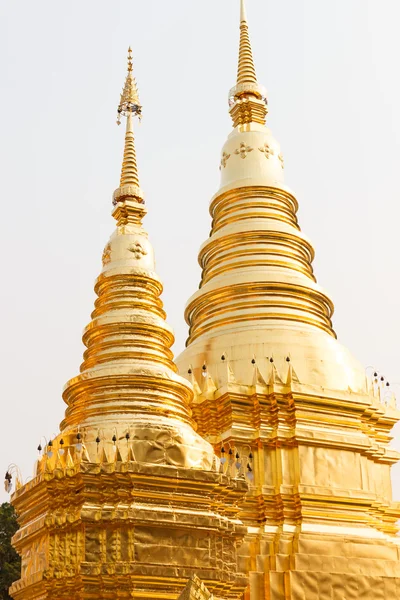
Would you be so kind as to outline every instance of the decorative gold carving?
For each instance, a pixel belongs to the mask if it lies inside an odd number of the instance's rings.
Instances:
[[[47,568],[48,544],[48,540],[45,535],[34,541],[27,549],[27,551],[22,555],[21,575],[24,579],[37,573],[42,572]]]
[[[264,147],[259,147],[259,151],[263,153],[267,160],[268,159],[269,159],[271,155],[274,155],[274,150],[266,143],[265,142]]]
[[[210,593],[200,581],[192,579],[187,591],[189,599],[210,600],[213,592],[228,600],[240,600],[247,584],[245,577],[238,571],[236,563],[236,547],[242,543],[245,529],[236,516],[247,486],[242,479],[231,479],[217,470],[212,472],[129,461],[100,467],[95,463],[82,463],[73,477],[64,474],[44,481],[43,474],[15,494],[14,501],[21,518],[21,528],[14,538],[15,547],[23,557],[22,578],[12,586],[11,594],[20,600],[72,598],[82,600],[91,595],[97,598],[112,597],[113,588],[122,597],[130,597],[139,585],[144,597],[154,597],[156,589],[170,597],[177,596],[187,582],[188,568],[206,576]],[[106,573],[108,578],[98,581],[96,576]],[[121,579],[121,572],[130,575]],[[68,586],[68,593],[64,593],[63,586]]]
[[[111,259],[111,245],[112,244],[108,243],[104,250],[102,257],[102,262],[103,266],[105,266],[110,263]]]
[[[213,600],[214,597],[209,591],[203,582],[195,575],[193,575],[188,582],[185,588],[177,600]]]
[[[134,245],[129,248],[129,251],[133,253],[135,258],[138,260],[147,255],[148,254],[146,250],[144,249],[140,243],[141,242],[136,242]]]
[[[224,152],[223,152],[221,160],[220,169],[220,171],[222,167],[225,168],[227,164],[227,162],[231,156],[231,154]]]
[[[281,163],[281,166],[283,170],[284,168],[284,158],[282,154],[278,154],[280,155],[278,157]]]
[[[241,142],[240,147],[240,148],[235,150],[235,154],[240,156],[243,159],[245,159],[249,153],[253,151],[253,148],[249,146],[244,142]]]

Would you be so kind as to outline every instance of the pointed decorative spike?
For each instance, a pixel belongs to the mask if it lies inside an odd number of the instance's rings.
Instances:
[[[81,462],[88,463],[92,462],[89,454],[87,449],[85,445],[83,445],[82,450],[81,458]]]
[[[236,384],[237,382],[236,378],[235,377],[234,372],[230,363],[230,361],[227,361],[227,380],[228,384]]]
[[[213,379],[207,372],[205,372],[205,376],[202,388],[202,394],[205,395],[213,396],[217,388]]]
[[[74,467],[74,461],[71,455],[70,450],[71,449],[68,449],[66,459],[66,467],[69,469],[73,469]]]
[[[258,84],[249,33],[245,3],[245,0],[241,0],[240,13],[240,36],[237,78],[236,86],[230,91],[229,96],[230,111],[233,121],[234,127],[250,123],[257,123],[265,125],[267,112],[267,94],[265,89]]]
[[[287,378],[286,384],[289,386],[293,383],[299,383],[299,379],[296,372],[293,367],[292,363],[289,363]]]
[[[120,186],[114,193],[113,200],[114,206],[128,198],[133,199],[135,202],[144,203],[144,196],[139,186],[139,181],[136,154],[133,127],[133,116],[138,116],[141,120],[142,108],[139,99],[136,82],[133,76],[132,52],[129,48],[128,55],[128,72],[118,108],[118,114],[117,123],[121,124],[121,116],[127,117],[124,154],[123,162],[121,171]],[[121,215],[119,210],[114,215],[120,222]],[[137,214],[137,208],[132,210]],[[139,213],[139,217],[144,215]]]
[[[141,117],[142,107],[139,100],[139,96],[136,81],[133,75],[133,66],[132,51],[129,47],[128,54],[128,58],[127,75],[118,108],[118,115],[122,115],[126,116],[129,114],[134,114]]]
[[[251,44],[250,41],[245,4],[245,0],[241,0],[241,13],[240,36],[239,59],[238,65],[237,84],[250,83],[257,84],[257,80]]]
[[[53,469],[51,463],[51,459],[47,457],[45,463],[45,473],[52,473],[53,471]]]
[[[63,462],[62,460],[59,452],[57,452],[56,456],[56,460],[55,469],[63,470],[64,468]]]
[[[241,11],[240,18],[241,22],[246,22],[247,24],[247,13],[246,9],[245,0],[241,0]]]
[[[98,461],[102,464],[109,464],[109,462],[110,462],[104,447],[103,448],[100,457],[100,461]]]
[[[254,368],[253,383],[253,387],[259,386],[263,387],[267,387],[267,384],[265,380],[261,374],[259,369],[257,367]]]
[[[124,153],[123,163],[121,172],[120,187],[129,186],[134,186],[139,187],[139,182],[135,147],[133,129],[132,115],[130,112],[127,117],[127,122]]]
[[[194,399],[201,395],[201,389],[194,374],[192,366],[191,365],[188,371],[189,377],[189,379],[192,385],[194,392]]]
[[[280,384],[284,384],[283,380],[280,375],[276,367],[274,362],[271,362],[270,367],[270,372],[269,385],[273,385],[276,383]]]
[[[122,463],[126,461],[124,461],[119,448],[117,446],[117,450],[115,454],[115,462],[120,462]]]
[[[132,447],[132,445],[129,450],[128,459],[128,461],[132,462],[136,462],[136,458]]]
[[[132,72],[133,68],[132,50],[130,46],[129,45],[128,52],[128,73]]]

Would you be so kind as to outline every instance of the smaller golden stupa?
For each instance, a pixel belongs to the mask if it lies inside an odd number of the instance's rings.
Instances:
[[[177,599],[187,584],[188,597],[236,599],[241,597],[247,584],[246,578],[238,572],[236,550],[246,531],[237,516],[247,485],[242,477],[233,478],[223,472],[211,445],[198,435],[193,427],[190,407],[193,397],[192,385],[179,375],[170,349],[175,337],[166,322],[161,300],[162,284],[155,271],[154,252],[141,222],[146,213],[144,193],[140,190],[132,121],[142,110],[132,70],[132,53],[129,49],[127,77],[118,110],[118,123],[124,115],[127,120],[124,154],[120,185],[113,195],[113,213],[117,226],[103,253],[103,267],[95,286],[97,297],[92,318],[83,335],[86,350],[79,375],[67,382],[63,396],[67,409],[58,437],[48,441],[38,461],[35,478],[15,491],[12,501],[18,513],[21,527],[12,542],[22,558],[22,578],[11,587],[14,600],[36,600]]]

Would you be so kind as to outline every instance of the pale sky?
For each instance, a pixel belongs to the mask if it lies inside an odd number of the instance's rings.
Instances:
[[[18,464],[26,478],[32,474],[40,437],[56,434],[65,409],[61,396],[64,383],[78,372],[83,350],[81,335],[94,305],[93,283],[100,271],[102,251],[115,225],[110,215],[112,191],[118,186],[123,146],[123,130],[114,123],[124,77],[127,46],[132,45],[144,117],[136,133],[140,176],[149,211],[145,223],[158,258],[158,271],[165,284],[164,303],[177,339],[175,352],[182,351],[187,330],[183,317],[184,305],[199,283],[197,252],[210,231],[209,202],[218,187],[220,150],[231,128],[227,105],[228,90],[235,82],[238,38],[238,0],[90,0],[65,2],[50,0],[0,0],[0,148],[2,216],[0,224],[1,287],[0,478],[10,462]],[[372,365],[395,384],[400,402],[399,343],[399,250],[400,78],[398,64],[400,53],[400,2],[396,0],[248,0],[249,22],[259,81],[269,89],[269,124],[284,153],[286,181],[300,201],[299,223],[316,248],[315,270],[319,283],[328,291],[336,306],[334,325],[340,339],[366,367]],[[400,466],[393,469],[395,496],[400,499]],[[392,444],[400,450],[400,427]],[[0,502],[8,499],[1,487]]]

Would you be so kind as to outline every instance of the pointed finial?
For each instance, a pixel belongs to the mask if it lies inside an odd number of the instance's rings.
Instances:
[[[133,116],[137,116],[141,120],[142,108],[139,98],[136,81],[133,75],[133,67],[132,50],[129,46],[127,61],[127,74],[118,109],[118,115],[117,124],[120,125],[121,121],[121,116],[125,116],[127,120],[123,163],[121,172],[120,187],[114,192],[113,199],[113,204],[116,207],[113,214],[120,224],[130,220],[135,221],[144,214],[143,208],[138,212],[137,203],[144,204],[144,196],[142,191],[139,186],[139,181],[136,156],[133,128]]]
[[[121,115],[126,116],[130,114],[137,115],[141,120],[142,107],[140,103],[139,98],[136,81],[133,75],[133,65],[132,50],[130,46],[128,49],[127,65],[127,75],[124,87],[122,92],[118,109],[117,125],[121,125]]]
[[[251,44],[250,41],[246,10],[245,4],[245,0],[241,0],[240,44],[239,51],[239,60],[238,67],[237,84],[248,83],[257,84],[257,80]]]
[[[252,49],[250,41],[245,0],[240,0],[240,37],[237,82],[236,86],[230,91],[229,99],[230,111],[233,121],[235,127],[253,122],[265,124],[265,119],[267,112],[267,98],[265,89],[258,84],[255,68]]]
[[[128,52],[128,72],[131,72],[133,69],[132,50],[131,47],[129,45]]]
[[[244,22],[248,23],[247,22],[247,14],[246,9],[245,0],[241,0],[241,16],[240,14],[241,23]]]

